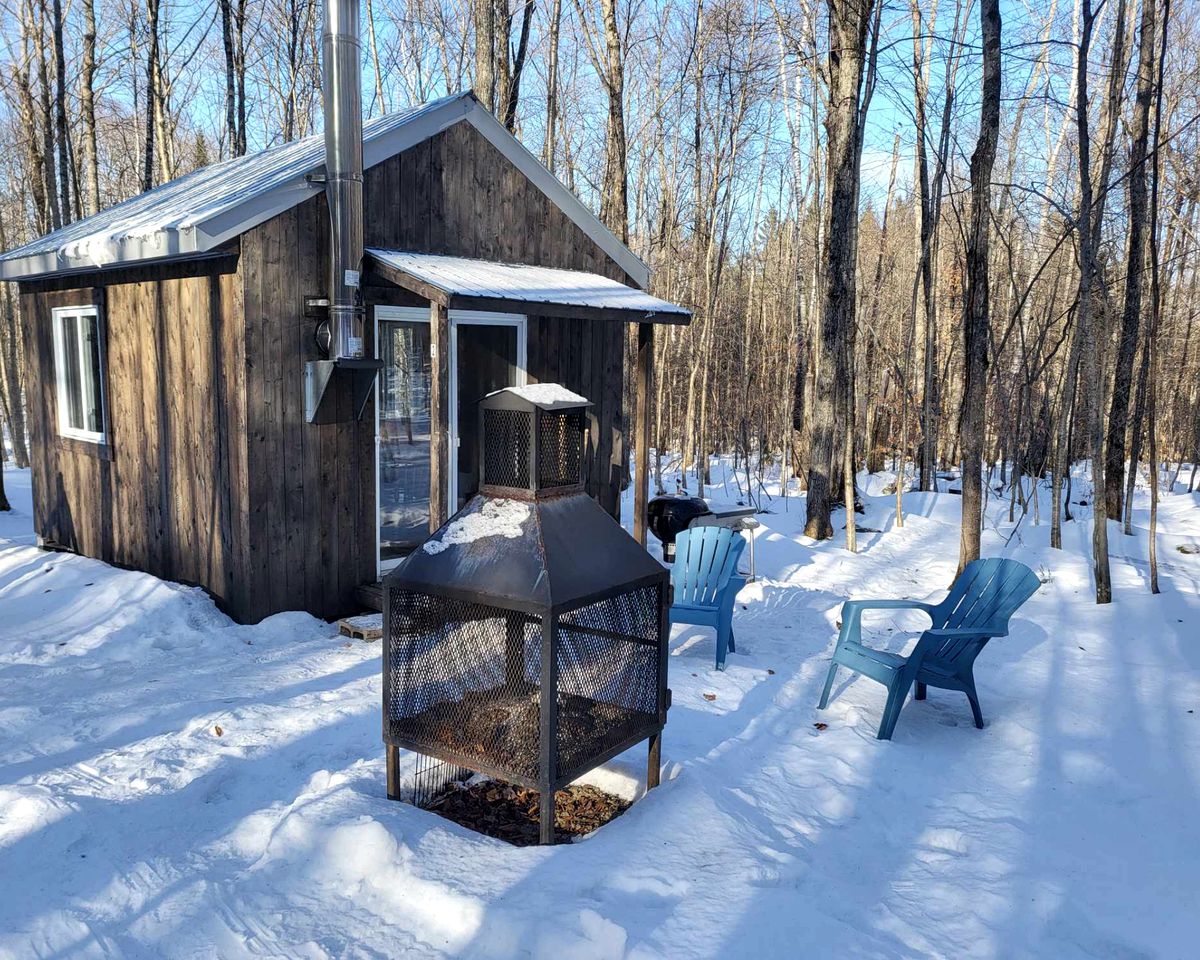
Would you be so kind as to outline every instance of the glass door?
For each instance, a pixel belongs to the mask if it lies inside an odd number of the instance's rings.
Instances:
[[[429,532],[431,467],[431,334],[429,309],[377,305],[376,310],[376,356],[384,363],[378,379],[376,466],[378,517],[378,568],[381,575],[425,540]],[[526,319],[520,315],[450,311],[449,456],[449,496],[452,512],[458,510],[478,489],[479,424],[478,401],[494,390],[526,383]]]
[[[431,364],[429,310],[376,307],[377,356],[384,364],[378,378],[377,429],[377,478],[379,521],[379,565],[382,572],[408,553],[428,535],[430,511],[430,408]]]
[[[459,510],[477,491],[479,484],[480,419],[478,404],[487,394],[504,387],[524,385],[526,374],[526,342],[525,317],[516,315],[452,311],[450,318],[452,326],[452,425],[450,470],[452,486],[450,500],[453,511]]]

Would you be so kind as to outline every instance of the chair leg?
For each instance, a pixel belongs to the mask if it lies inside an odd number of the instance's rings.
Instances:
[[[834,660],[831,664],[828,672],[827,677],[820,700],[818,705],[818,709],[826,709],[838,666],[837,660]]]
[[[911,681],[906,682],[900,678],[896,678],[889,687],[889,695],[884,710],[877,736],[878,740],[890,740],[911,686]]]
[[[927,692],[926,684],[918,681],[916,683],[914,698],[916,700],[926,700],[926,690]]]
[[[737,652],[734,633],[731,624],[728,630],[728,651],[732,653]]]
[[[985,728],[982,713],[980,707],[977,693],[972,682],[966,692],[970,703],[976,728],[981,729]]]
[[[717,631],[716,660],[716,670],[721,671],[725,670],[725,663],[729,646],[729,634],[726,628],[722,626],[718,626]]]

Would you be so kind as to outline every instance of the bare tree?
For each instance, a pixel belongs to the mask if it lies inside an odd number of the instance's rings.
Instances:
[[[841,464],[836,439],[839,426],[849,414],[849,345],[855,320],[857,237],[856,229],[862,139],[860,110],[868,34],[875,0],[827,0],[830,34],[828,65],[830,101],[825,120],[827,143],[826,177],[828,192],[822,216],[825,221],[825,244],[823,248],[822,303],[819,334],[815,343],[816,387],[811,408],[812,435],[805,534],[817,540],[833,536],[830,514]],[[853,524],[853,501],[847,504],[847,524]]]
[[[982,519],[982,463],[983,459],[989,335],[989,265],[990,187],[998,140],[1001,85],[1001,19],[998,0],[980,0],[980,20],[983,43],[983,76],[979,135],[970,163],[971,213],[966,246],[966,290],[964,296],[964,383],[960,425],[960,439],[962,455],[962,517],[960,539],[959,571],[980,555],[980,534]]]
[[[1138,343],[1138,330],[1142,305],[1143,273],[1147,259],[1146,234],[1147,179],[1145,171],[1151,102],[1155,78],[1154,73],[1157,0],[1143,0],[1140,30],[1136,93],[1131,128],[1131,141],[1128,176],[1128,228],[1126,276],[1120,337],[1118,341],[1107,433],[1106,474],[1110,481],[1106,486],[1105,508],[1109,519],[1120,520],[1122,513],[1122,478],[1126,457],[1126,438],[1133,365]]]
[[[82,60],[80,78],[80,108],[84,129],[86,200],[83,209],[86,215],[95,214],[100,208],[98,144],[95,107],[96,37],[96,23],[94,7],[94,0],[82,0],[84,31],[82,39]]]
[[[1090,154],[1091,147],[1088,112],[1088,62],[1095,22],[1091,0],[1082,0],[1082,34],[1077,66],[1075,113],[1078,145],[1079,187],[1078,239],[1079,275],[1076,323],[1083,377],[1084,419],[1091,457],[1093,482],[1093,561],[1097,603],[1111,602],[1111,586],[1108,552],[1104,468],[1104,435],[1101,407],[1103,364],[1101,339],[1097,327],[1093,299],[1097,260],[1096,251],[1100,224],[1093,208],[1094,198]]]
[[[219,0],[222,28],[222,36],[225,61],[225,120],[230,156],[243,156],[247,149],[246,118],[246,71],[245,44],[246,0]]]
[[[497,88],[495,59],[496,35],[495,0],[474,0],[472,9],[475,35],[475,63],[474,92],[484,106],[494,113],[497,107]]]

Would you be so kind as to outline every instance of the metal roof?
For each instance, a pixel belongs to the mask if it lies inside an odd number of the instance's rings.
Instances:
[[[207,253],[255,226],[321,192],[323,186],[306,178],[324,170],[324,139],[320,134],[199,169],[1,255],[0,279],[19,280],[54,274],[93,272],[98,269],[190,257]],[[461,121],[468,121],[563,211],[640,286],[648,282],[648,268],[468,92],[370,120],[363,127],[365,169],[375,165]]]
[[[516,305],[528,310],[543,307],[551,313],[558,309],[573,311],[619,312],[632,315],[630,319],[653,319],[687,323],[691,313],[684,308],[602,275],[580,271],[439,255],[367,248],[366,255],[417,292],[456,307]]]

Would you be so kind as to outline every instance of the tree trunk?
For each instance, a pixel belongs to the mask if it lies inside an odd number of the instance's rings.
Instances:
[[[990,183],[998,141],[1001,83],[1001,20],[998,0],[981,0],[980,13],[983,44],[983,70],[980,131],[970,165],[972,200],[966,252],[966,289],[964,297],[964,386],[959,433],[963,459],[962,476],[962,511],[959,570],[980,556],[980,534],[982,518],[982,461],[984,446],[989,327],[989,267]]]
[[[816,388],[811,403],[812,438],[808,476],[805,534],[817,540],[834,536],[830,515],[839,472],[837,433],[845,415],[849,389],[849,342],[855,320],[856,298],[857,208],[862,140],[860,130],[860,96],[862,91],[868,32],[875,0],[827,0],[830,30],[829,73],[830,97],[825,120],[827,140],[826,173],[827,195],[823,213],[824,227],[821,316],[819,334],[815,339]],[[847,524],[853,524],[853,499],[847,506]]]
[[[154,185],[154,172],[156,148],[155,140],[158,99],[157,91],[159,38],[158,31],[159,0],[146,0],[147,29],[149,40],[146,63],[145,140],[143,162],[142,189],[148,192]]]
[[[1140,31],[1137,86],[1132,121],[1130,164],[1128,175],[1128,250],[1121,333],[1118,343],[1107,433],[1106,474],[1110,481],[1106,486],[1105,506],[1108,518],[1120,521],[1122,514],[1122,486],[1120,479],[1125,468],[1128,418],[1133,365],[1137,349],[1139,320],[1142,307],[1142,276],[1146,260],[1146,164],[1150,109],[1154,80],[1157,0],[1143,0]]]
[[[100,210],[98,147],[94,99],[96,28],[94,9],[94,0],[83,0],[84,30],[82,49],[82,67],[80,79],[80,106],[84,128],[86,201],[84,211],[86,215],[92,215]]]
[[[52,111],[50,80],[46,65],[45,30],[46,10],[44,0],[40,6],[40,15],[35,34],[35,53],[37,62],[40,93],[39,101],[42,138],[42,156],[47,203],[51,227],[58,230],[63,224],[55,156],[55,127]]]
[[[1080,201],[1078,220],[1080,272],[1078,294],[1077,334],[1081,344],[1081,376],[1083,387],[1083,420],[1087,434],[1092,465],[1093,559],[1097,604],[1111,602],[1111,585],[1108,553],[1104,461],[1104,434],[1101,407],[1101,398],[1103,370],[1102,345],[1093,307],[1093,284],[1096,271],[1096,248],[1100,226],[1093,210],[1093,194],[1090,161],[1090,139],[1088,123],[1088,60],[1095,18],[1091,8],[1091,0],[1082,0],[1082,37],[1078,60],[1075,110],[1077,127]]]
[[[499,52],[503,66],[504,82],[502,86],[504,94],[502,121],[507,131],[515,133],[517,108],[519,103],[521,79],[526,62],[531,23],[535,7],[535,0],[524,0],[520,34],[512,65],[508,65],[508,38],[510,34],[512,17],[510,12],[504,19],[505,26]]]
[[[69,144],[69,130],[66,105],[66,73],[63,34],[63,14],[61,0],[53,0],[53,52],[55,64],[55,117],[59,175],[59,196],[63,224],[69,223],[73,218],[70,151]]]
[[[559,79],[558,75],[559,45],[561,22],[562,0],[553,0],[549,22],[547,69],[547,98],[545,135],[542,159],[548,170],[554,175],[556,167],[556,140],[557,136]]]
[[[474,0],[473,6],[475,37],[475,65],[474,92],[484,106],[494,113],[496,109],[496,83],[495,60],[496,30],[494,0]]]

